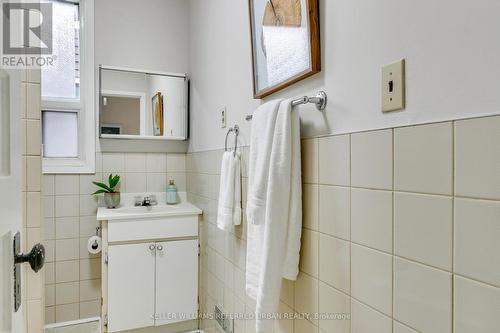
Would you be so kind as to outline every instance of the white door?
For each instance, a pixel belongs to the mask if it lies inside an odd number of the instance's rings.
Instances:
[[[198,308],[198,240],[185,240],[183,241],[174,241],[157,243],[156,272],[156,317],[155,326],[158,326],[187,320],[196,319]]]
[[[20,127],[21,121],[20,104],[21,96],[20,91],[21,83],[19,70],[5,70],[0,67],[0,303],[0,332],[7,332],[20,333],[24,332],[23,314],[26,304],[22,304],[18,311],[14,312],[13,257],[13,237],[16,232],[21,231],[22,225],[21,190],[21,134]]]
[[[152,326],[154,325],[154,300],[155,294],[154,290],[155,268],[155,243],[142,243],[140,244],[110,245],[108,249],[108,332],[114,332]]]

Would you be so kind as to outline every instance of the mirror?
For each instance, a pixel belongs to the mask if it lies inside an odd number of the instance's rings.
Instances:
[[[188,77],[184,74],[179,74],[156,72],[149,72],[131,69],[101,66],[99,71],[100,89],[100,138],[140,139],[186,140],[188,136]]]

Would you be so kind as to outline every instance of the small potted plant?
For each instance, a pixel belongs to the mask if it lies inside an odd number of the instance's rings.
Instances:
[[[109,184],[107,185],[103,183],[99,182],[93,182],[93,184],[100,188],[92,194],[97,195],[102,193],[104,194],[104,198],[107,208],[111,209],[119,206],[120,202],[120,192],[115,190],[120,180],[120,175],[114,175],[110,174],[108,180]]]

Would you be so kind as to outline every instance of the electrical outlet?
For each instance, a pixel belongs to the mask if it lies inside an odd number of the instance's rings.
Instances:
[[[215,319],[224,333],[234,333],[234,318],[227,314],[223,311],[222,307],[215,305],[214,314]]]
[[[387,112],[401,110],[405,108],[405,59],[399,61],[382,67],[382,83],[381,81],[382,89],[382,111]]]
[[[220,120],[221,128],[226,128],[227,124],[227,109],[225,105],[221,110],[220,115]]]

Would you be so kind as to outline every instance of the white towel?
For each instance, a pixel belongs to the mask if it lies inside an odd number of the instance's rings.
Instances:
[[[220,181],[220,186],[218,207],[217,224],[218,228],[224,230],[228,231],[232,230],[235,225],[241,225],[241,189],[240,156],[239,152],[225,152],[222,157]]]
[[[241,175],[241,157],[240,152],[236,151],[233,155],[234,173],[234,193],[233,216],[233,225],[236,226],[241,225],[242,217],[242,198]]]
[[[278,111],[281,100],[273,100],[262,105],[254,112],[252,120],[252,128],[250,141],[251,143],[249,157],[249,179],[250,179],[247,197],[247,204],[246,211],[249,224],[263,224],[265,220],[266,199],[270,164],[270,158],[272,149],[274,132]]]
[[[290,200],[288,218],[288,225],[286,255],[284,265],[283,277],[289,280],[296,280],[299,273],[300,249],[301,245],[302,225],[302,185],[301,162],[301,144],[300,125],[299,110],[291,110],[291,127],[292,131],[291,140],[291,171]]]
[[[282,277],[292,280],[297,278],[298,270],[301,232],[302,228],[301,176],[300,167],[300,127],[298,111],[292,109],[290,100],[281,102],[275,124],[270,156],[269,168],[265,174],[268,184],[264,201],[264,224],[252,223],[248,225],[247,249],[246,284],[247,294],[256,300],[256,333],[266,333],[272,331],[273,321],[262,319],[267,315],[275,313],[278,308]],[[255,174],[250,174],[249,184],[261,180],[255,178]],[[254,142],[250,142],[252,150]]]

